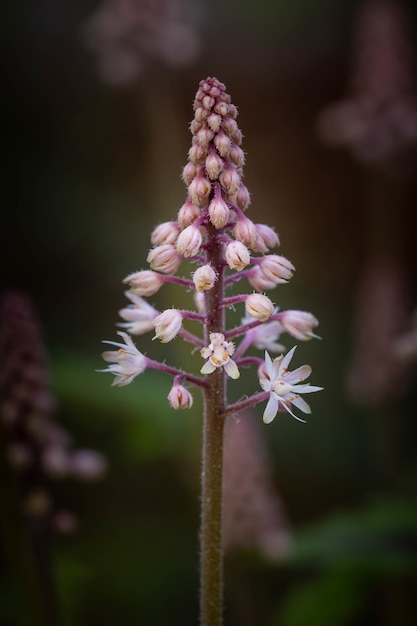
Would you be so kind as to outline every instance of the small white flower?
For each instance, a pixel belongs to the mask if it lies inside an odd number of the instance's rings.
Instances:
[[[177,309],[167,309],[157,316],[154,321],[155,331],[155,338],[159,338],[162,343],[167,343],[176,337],[182,326],[182,315]]]
[[[257,349],[264,350],[268,350],[272,352],[281,352],[285,349],[283,345],[277,342],[284,329],[281,323],[277,320],[275,321],[267,322],[255,328],[248,330],[246,334],[249,338],[251,342]],[[247,316],[241,319],[241,324],[248,324],[253,322],[253,317]],[[277,308],[275,308],[273,313],[277,313]]]
[[[312,413],[309,406],[299,394],[310,393],[322,390],[322,387],[312,386],[308,384],[296,384],[302,382],[311,375],[311,366],[304,365],[291,372],[287,369],[296,348],[296,346],[287,353],[285,357],[282,355],[272,361],[267,351],[265,353],[265,370],[264,374],[259,381],[263,390],[271,393],[263,415],[263,421],[267,424],[271,422],[275,417],[280,407],[281,407],[291,414],[294,418],[300,421],[305,421],[298,417],[291,411],[290,406],[292,405],[307,414]]]
[[[104,342],[115,346],[120,349],[116,351],[106,351],[102,353],[102,358],[106,361],[111,363],[107,369],[97,371],[104,372],[110,372],[116,376],[111,386],[123,386],[129,384],[136,376],[140,374],[146,369],[147,361],[146,357],[136,348],[130,336],[126,333],[121,331],[117,333],[124,339],[124,344],[111,341],[104,341]]]
[[[238,368],[235,362],[230,358],[233,354],[235,350],[235,345],[231,342],[226,342],[223,333],[210,333],[210,345],[201,349],[200,353],[203,358],[207,360],[201,369],[201,373],[205,375],[214,372],[216,368],[223,367],[227,374],[234,379],[238,379],[240,375]]]
[[[314,338],[320,338],[313,333],[313,328],[317,326],[319,322],[311,313],[297,310],[286,310],[281,315],[281,319],[282,325],[285,331],[297,339],[304,341]]]
[[[133,302],[119,311],[119,315],[126,321],[118,324],[118,325],[126,329],[130,334],[139,335],[146,333],[154,328],[154,320],[160,313],[144,299],[132,292],[126,290],[125,295]]]

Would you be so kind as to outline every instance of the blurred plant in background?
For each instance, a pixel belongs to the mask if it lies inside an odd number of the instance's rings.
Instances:
[[[66,503],[55,502],[53,482],[70,479],[89,482],[102,478],[107,468],[106,457],[95,450],[74,448],[70,434],[59,423],[56,416],[57,410],[51,388],[46,357],[40,325],[30,298],[20,291],[3,293],[0,304],[0,421],[2,481],[2,523],[4,542],[8,549],[11,569],[16,568],[19,585],[23,592],[22,602],[34,611],[32,618],[43,624],[55,625],[59,621],[54,579],[51,568],[51,532],[72,533],[77,529],[78,521],[74,512],[66,508]],[[16,495],[9,485],[16,479]]]

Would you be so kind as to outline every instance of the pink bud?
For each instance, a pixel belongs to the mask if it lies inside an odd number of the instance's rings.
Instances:
[[[245,305],[247,313],[252,317],[261,321],[266,321],[274,312],[274,306],[271,300],[267,296],[260,294],[250,294],[246,299]]]
[[[235,202],[237,207],[244,211],[249,207],[250,203],[250,195],[248,190],[246,186],[241,182],[238,190],[235,195]]]
[[[181,262],[181,258],[177,252],[175,245],[171,244],[163,244],[165,245],[158,246],[150,250],[146,261],[149,263],[152,270],[158,271],[167,274],[175,274]]]
[[[160,288],[163,283],[163,278],[155,272],[148,270],[144,270],[142,271],[136,272],[129,275],[123,280],[124,283],[129,285],[133,293],[140,296],[150,296],[156,293]]]
[[[259,266],[256,266],[251,272],[250,276],[248,276],[248,280],[252,287],[261,292],[276,288],[276,282],[267,279],[261,270]]]
[[[220,182],[222,186],[227,193],[234,194],[238,191],[241,180],[240,176],[235,168],[232,164],[228,163],[226,167],[223,170],[220,176]]]
[[[231,142],[230,138],[221,130],[214,136],[214,144],[218,151],[221,157],[227,157],[229,153]]]
[[[208,197],[211,189],[211,184],[205,177],[203,173],[204,170],[202,169],[193,180],[190,185],[188,189],[189,195],[193,203],[199,207],[202,208],[206,206]]]
[[[206,171],[208,175],[211,180],[217,180],[224,166],[224,163],[221,157],[217,153],[213,146],[213,148],[210,152],[205,161],[205,165]]]
[[[221,116],[215,113],[213,113],[207,118],[207,122],[210,128],[216,133],[219,131],[221,123]]]
[[[190,130],[193,135],[195,135],[203,126],[203,122],[193,119],[190,125]]]
[[[196,205],[195,206],[189,198],[185,203],[179,211],[177,218],[180,229],[182,230],[194,222],[200,215],[200,209]]]
[[[255,224],[258,236],[256,248],[256,252],[265,253],[269,250],[268,249],[276,247],[280,244],[278,235],[273,229],[268,226],[264,224]]]
[[[185,228],[180,234],[177,241],[177,253],[186,257],[193,257],[197,255],[200,250],[202,243],[202,236],[198,227],[192,224]]]
[[[200,267],[195,271],[193,275],[193,279],[196,289],[200,292],[208,290],[212,288],[217,277],[216,273],[211,265],[207,264]]]
[[[229,153],[229,158],[232,163],[237,167],[239,168],[243,167],[243,166],[245,162],[245,158],[243,150],[238,146],[232,142]]]
[[[262,272],[267,280],[275,282],[275,284],[281,284],[287,282],[293,275],[295,268],[291,262],[283,256],[275,255],[268,255],[263,257],[259,265]]]
[[[183,169],[182,176],[184,182],[187,187],[189,186],[197,174],[197,168],[195,164],[190,162],[188,162]]]
[[[235,120],[229,117],[225,117],[223,120],[221,125],[224,131],[230,136],[234,135],[236,132],[238,128],[237,124]]]
[[[172,340],[179,332],[182,326],[182,315],[177,309],[167,309],[154,319],[155,331],[155,338],[159,338],[163,344]]]
[[[234,227],[233,232],[235,238],[254,250],[256,249],[257,241],[257,231],[255,226],[253,222],[247,218],[245,216],[241,215],[238,220]]]
[[[236,119],[238,114],[238,111],[236,106],[232,104],[229,104],[228,109],[228,116],[232,118],[232,119]]]
[[[161,224],[155,228],[151,236],[151,243],[155,246],[159,246],[165,244],[174,244],[178,238],[179,232],[179,227],[176,222],[170,221]]]
[[[208,210],[210,218],[211,223],[218,229],[224,228],[229,220],[229,209],[227,205],[224,201],[221,195],[221,192],[217,193],[217,190],[214,199],[210,202]]]
[[[288,310],[280,313],[280,320],[285,331],[297,339],[302,340],[309,340],[317,336],[313,334],[313,329],[317,326],[319,322],[311,313],[297,310]]]
[[[174,384],[171,389],[168,395],[168,400],[172,408],[176,410],[179,409],[184,409],[191,408],[193,403],[193,398],[189,391],[183,386],[178,384]]]
[[[195,165],[202,165],[207,154],[207,147],[204,147],[195,142],[189,150],[188,155],[191,163]]]
[[[219,114],[219,115],[223,117],[227,115],[229,107],[228,107],[227,103],[223,102],[218,102],[214,107],[215,112]]]
[[[202,102],[203,107],[207,110],[211,110],[215,103],[215,99],[207,95],[203,97]]]
[[[201,107],[196,108],[195,113],[195,118],[198,122],[202,122],[206,120],[210,113],[209,111],[200,106]]]
[[[213,138],[214,136],[214,132],[206,125],[196,134],[195,138],[199,145],[206,149],[208,148],[210,142]]]
[[[227,245],[225,253],[225,257],[228,264],[230,268],[238,271],[242,271],[250,262],[250,254],[247,248],[241,242],[237,241],[233,241]]]

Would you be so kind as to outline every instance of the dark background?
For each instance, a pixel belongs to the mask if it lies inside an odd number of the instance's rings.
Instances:
[[[359,2],[326,0],[232,1],[200,3],[201,17],[196,27],[201,48],[187,65],[175,66],[148,58],[143,75],[122,85],[103,80],[82,35],[85,22],[100,5],[92,1],[20,0],[2,6],[3,164],[3,206],[0,230],[1,292],[19,287],[32,299],[40,317],[60,419],[81,447],[92,447],[106,454],[110,468],[105,478],[95,485],[59,485],[57,493],[78,516],[81,528],[72,536],[55,538],[52,555],[63,625],[196,624],[198,611],[198,567],[200,400],[191,411],[175,413],[165,405],[170,380],[147,372],[127,389],[110,388],[110,376],[99,374],[103,339],[116,340],[117,311],[125,304],[122,280],[129,272],[145,267],[151,229],[159,222],[174,219],[186,195],[180,174],[187,157],[193,98],[201,79],[212,75],[223,81],[237,106],[246,155],[245,181],[253,197],[248,217],[275,226],[281,237],[281,253],[296,265],[296,276],[273,296],[279,307],[306,309],[318,317],[321,340],[300,345],[296,358],[313,366],[312,382],[326,388],[312,400],[313,413],[304,426],[282,414],[263,431],[272,462],[273,479],[288,514],[295,547],[290,559],[274,563],[246,551],[229,558],[226,570],[226,623],[295,626],[360,624],[411,625],[417,617],[416,592],[417,493],[415,403],[415,370],[412,362],[407,370],[407,385],[387,384],[386,392],[367,402],[351,393],[346,379],[355,348],[357,288],[373,254],[401,262],[400,279],[407,293],[406,310],[410,316],[416,303],[415,201],[414,160],[407,161],[407,175],[391,179],[378,171],[379,180],[390,189],[390,211],[369,210],[369,198],[376,173],[342,149],[332,150],[321,141],[316,125],[321,111],[347,94],[353,22]],[[19,586],[11,579],[6,561],[0,575],[0,624],[19,624]],[[144,337],[136,342],[141,349],[172,364],[195,362],[178,339],[164,347]],[[153,299],[159,307],[171,307],[179,291],[167,287]],[[415,42],[416,9],[410,1],[408,21]],[[375,250],[373,234],[382,230],[382,245]],[[363,368],[363,386],[372,375]]]

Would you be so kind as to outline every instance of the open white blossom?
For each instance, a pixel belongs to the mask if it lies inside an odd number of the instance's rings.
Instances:
[[[201,348],[200,355],[207,360],[201,369],[201,374],[210,374],[220,367],[223,367],[227,375],[234,379],[238,379],[240,375],[238,368],[235,362],[230,358],[233,354],[235,350],[234,343],[225,341],[225,336],[221,333],[210,333],[210,343],[208,347]]]
[[[131,304],[119,311],[119,315],[126,321],[118,324],[119,326],[124,328],[131,334],[136,335],[140,335],[153,330],[155,318],[159,315],[159,312],[144,299],[141,297],[130,291],[126,291],[125,295],[131,300]]]
[[[105,341],[102,343],[107,343],[120,348],[116,351],[106,351],[102,353],[102,358],[106,361],[112,363],[106,369],[98,371],[105,372],[110,372],[116,376],[111,386],[123,386],[129,384],[134,378],[145,370],[147,365],[147,359],[135,346],[131,338],[127,333],[121,331],[117,333],[124,339],[125,344],[111,341]]]
[[[322,390],[322,387],[312,386],[309,384],[299,384],[309,377],[312,371],[310,365],[304,365],[291,372],[288,370],[288,366],[296,349],[296,345],[284,356],[282,355],[272,360],[267,351],[265,353],[265,375],[261,377],[259,381],[263,390],[271,394],[264,412],[263,419],[264,423],[269,424],[275,417],[280,407],[283,408],[299,421],[304,421],[292,412],[290,406],[292,405],[307,414],[311,413],[310,407],[299,394],[310,393]]]

